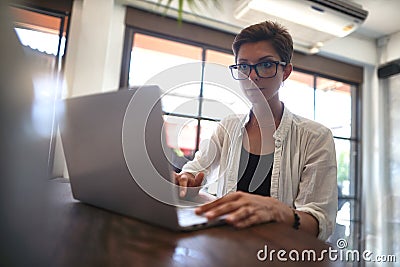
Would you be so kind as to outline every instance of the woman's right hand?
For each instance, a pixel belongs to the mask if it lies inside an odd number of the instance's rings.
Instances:
[[[198,193],[201,188],[202,183],[204,178],[204,173],[200,172],[195,175],[192,174],[187,172],[179,173],[179,174],[174,172],[174,181],[179,187],[180,185],[179,196],[182,198],[191,198],[197,196]]]

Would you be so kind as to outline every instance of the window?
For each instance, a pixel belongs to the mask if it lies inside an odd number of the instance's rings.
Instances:
[[[328,78],[322,77],[315,73],[311,74],[297,70],[293,72],[280,91],[280,97],[287,107],[293,112],[304,117],[317,121],[331,129],[333,134],[335,143],[338,172],[337,174],[338,184],[339,203],[335,233],[331,240],[334,244],[338,238],[345,238],[351,248],[357,248],[357,244],[352,244],[357,237],[360,226],[359,216],[360,212],[359,198],[359,194],[357,190],[359,181],[356,171],[358,167],[358,153],[359,142],[357,115],[355,112],[358,98],[357,95],[358,91],[356,85]]]
[[[232,54],[218,51],[207,48],[166,39],[140,33],[134,33],[129,74],[129,86],[139,86],[145,84],[157,84],[161,85],[166,83],[164,94],[162,98],[162,103],[167,132],[167,144],[173,152],[174,166],[177,172],[187,160],[192,159],[201,141],[209,138],[216,126],[216,122],[233,112],[231,106],[237,106],[236,112],[246,112],[246,106],[238,96],[215,83],[206,82],[213,79],[213,68],[223,65],[226,70],[227,79],[231,79],[227,66],[235,62]],[[191,83],[181,83],[173,84],[174,79],[179,81],[180,77],[170,77],[168,70],[174,68],[185,68],[185,64],[191,64],[189,68],[194,68],[193,72],[199,74],[192,79],[198,82]],[[185,72],[175,71],[181,75],[185,75]],[[202,64],[203,60],[210,64]]]
[[[39,57],[47,57],[53,61],[50,65],[53,67],[59,67],[57,60],[62,58],[64,54],[66,38],[66,33],[68,20],[68,16],[62,14],[46,12],[30,8],[18,7],[10,7],[11,14],[13,15],[15,30],[22,45],[28,48],[26,49],[36,51]]]
[[[68,17],[67,12],[50,11],[46,8],[41,9],[24,6],[9,6],[10,12],[13,17],[14,27],[16,33],[27,57],[32,65],[32,71],[35,99],[33,106],[33,114],[35,121],[36,130],[46,138],[49,137],[49,142],[48,146],[49,152],[49,177],[53,176],[52,170],[53,170],[55,143],[54,134],[57,128],[56,124],[51,125],[49,130],[48,124],[43,125],[40,121],[55,122],[55,106],[54,101],[61,98],[61,87],[59,77],[63,67],[63,59],[65,52],[67,36]]]
[[[202,49],[198,47],[164,39],[138,33],[134,35],[131,59],[132,57],[129,74],[129,85],[132,86],[145,84],[154,76],[167,69],[183,64],[193,62],[197,62],[202,60]]]

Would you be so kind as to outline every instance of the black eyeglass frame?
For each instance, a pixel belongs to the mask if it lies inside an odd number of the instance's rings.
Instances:
[[[231,74],[234,79],[237,80],[245,80],[249,78],[250,74],[252,69],[254,69],[256,73],[259,78],[271,78],[275,77],[277,73],[278,65],[284,66],[285,67],[287,66],[287,62],[279,61],[263,61],[265,62],[260,62],[256,64],[238,64],[230,65],[229,68],[231,70]],[[258,71],[256,67],[266,63],[272,63],[276,66],[274,75],[268,76],[261,76]],[[240,78],[236,78],[234,75],[233,71],[234,69],[238,69],[238,66],[246,66],[250,67],[250,69],[247,75],[247,77]]]

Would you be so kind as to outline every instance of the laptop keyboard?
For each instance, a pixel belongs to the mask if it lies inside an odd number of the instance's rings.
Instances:
[[[181,208],[177,208],[177,212],[179,224],[183,227],[192,226],[190,225],[206,224],[208,220],[206,217],[197,215],[195,213],[195,208],[185,208],[179,207]]]

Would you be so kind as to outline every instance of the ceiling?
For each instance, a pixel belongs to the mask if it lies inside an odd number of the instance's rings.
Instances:
[[[356,3],[369,12],[367,19],[364,22],[352,35],[355,35],[369,39],[377,39],[395,33],[400,32],[400,0],[343,0],[354,2]],[[237,31],[245,25],[234,19],[233,15],[234,11],[234,5],[245,0],[215,0],[211,1],[211,0],[204,5],[199,1],[197,6],[200,7],[199,12],[195,12],[190,8],[188,6],[185,0],[183,8],[186,14],[183,15],[185,19],[191,20],[187,13],[194,13],[206,17],[212,20],[204,23],[212,27],[212,23],[222,23],[222,27],[228,30]],[[177,8],[178,4],[178,0],[151,0],[115,0],[118,2],[132,6],[135,6],[162,13],[166,10],[158,8],[168,3],[172,9]],[[209,4],[215,1],[219,2],[220,8],[216,8]],[[196,22],[202,24],[203,21],[198,17],[191,19]],[[221,25],[216,25],[220,27]]]
[[[356,32],[361,35],[371,38],[375,39],[383,37],[400,31],[400,0],[353,0],[351,1],[361,5],[363,9],[367,10],[369,13],[367,18],[363,24]]]

